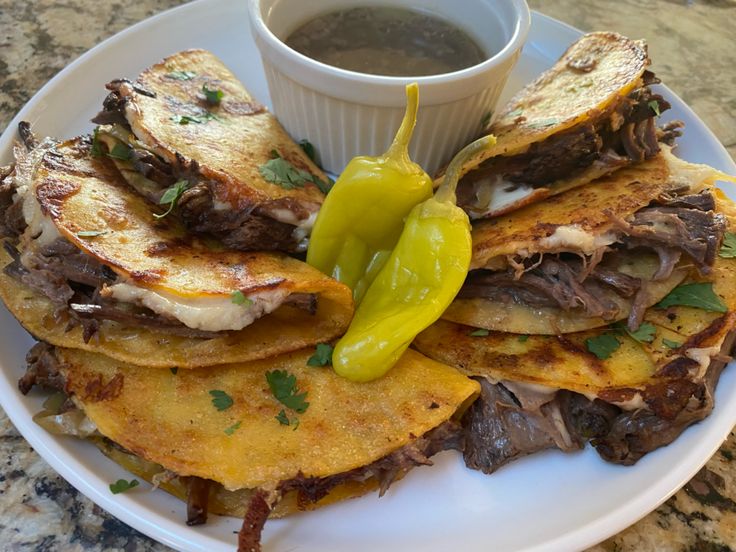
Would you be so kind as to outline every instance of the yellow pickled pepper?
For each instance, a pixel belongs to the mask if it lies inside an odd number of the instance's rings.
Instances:
[[[404,222],[412,207],[432,196],[432,180],[409,156],[408,147],[415,126],[418,107],[418,85],[413,83],[406,87],[407,106],[401,125],[388,152],[378,157],[359,156],[352,159],[340,176],[325,199],[312,230],[307,255],[307,263],[347,285],[352,289],[357,305],[394,248],[404,227]]]
[[[439,318],[458,293],[467,275],[472,254],[471,228],[468,216],[456,203],[455,191],[464,164],[471,157],[495,144],[494,136],[487,136],[474,142],[459,152],[449,165],[444,181],[434,196],[415,206],[409,215],[399,241],[385,264],[371,284],[356,312],[347,333],[339,340],[333,351],[332,362],[335,371],[349,380],[363,382],[373,380],[385,374],[398,360],[416,336]]]

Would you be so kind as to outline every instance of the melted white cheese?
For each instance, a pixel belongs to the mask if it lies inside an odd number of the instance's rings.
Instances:
[[[491,213],[495,213],[517,202],[534,192],[533,187],[504,180],[501,175],[494,175],[484,179],[480,179],[474,183],[474,191],[476,199],[475,203],[469,208],[470,219],[475,219],[482,218]]]
[[[273,290],[248,294],[247,299],[251,302],[244,304],[235,304],[230,297],[205,297],[185,298],[161,291],[148,290],[126,282],[120,282],[107,287],[101,293],[122,302],[132,303],[144,306],[161,315],[176,319],[188,327],[212,332],[231,330],[239,330],[249,325],[262,316],[271,312],[280,306],[289,294],[287,290]]]
[[[613,233],[605,233],[601,235],[595,235],[584,230],[577,224],[558,226],[552,235],[542,238],[539,242],[539,249],[551,252],[571,250],[585,254],[591,254],[599,248],[603,246],[610,245],[616,241],[616,235]]]
[[[695,379],[702,379],[711,363],[712,358],[720,353],[722,345],[720,345],[702,348],[692,348],[685,351],[685,356],[698,363],[699,367],[698,372]]]

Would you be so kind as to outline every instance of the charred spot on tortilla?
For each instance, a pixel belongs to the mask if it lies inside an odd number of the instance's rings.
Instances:
[[[127,80],[117,80],[107,84],[110,92],[94,122],[102,125],[96,133],[109,152],[119,143],[131,149],[131,159],[113,159],[129,185],[153,202],[159,202],[164,189],[178,180],[188,180],[189,188],[172,208],[192,231],[217,236],[230,247],[243,250],[281,250],[291,252],[306,250],[307,241],[329,179],[287,134],[272,114],[254,100],[232,73],[212,54],[203,50],[188,50],[172,55],[141,73],[135,83]],[[270,152],[275,148],[298,174],[297,185],[283,186],[282,179],[267,178],[261,169],[271,158]],[[274,202],[283,199],[290,200],[275,207]]]

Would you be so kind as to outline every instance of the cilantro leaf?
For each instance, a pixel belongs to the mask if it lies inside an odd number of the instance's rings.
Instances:
[[[285,406],[290,409],[298,413],[304,413],[310,404],[305,399],[308,392],[299,393],[297,386],[296,377],[285,370],[273,370],[266,373],[266,379],[275,398]]]
[[[712,282],[706,282],[702,283],[693,283],[680,285],[675,288],[663,299],[656,306],[660,308],[666,308],[672,306],[687,306],[702,309],[711,312],[717,312],[724,313],[728,311],[728,307],[723,302],[721,298],[713,291]]]
[[[481,126],[482,128],[486,128],[490,122],[492,117],[493,113],[492,111],[487,111],[484,115],[481,120]]]
[[[103,152],[99,138],[99,129],[98,127],[94,129],[93,134],[91,152],[92,157],[101,157],[103,154]]]
[[[185,81],[187,80],[191,80],[196,77],[196,73],[189,71],[182,71],[176,70],[164,75],[168,78],[176,80],[181,80]]]
[[[242,305],[247,307],[252,305],[253,301],[245,296],[240,290],[236,290],[231,293],[231,302],[237,305]]]
[[[218,89],[212,89],[208,88],[206,84],[203,84],[202,91],[208,104],[213,105],[219,105],[224,95],[222,91]]]
[[[327,343],[318,343],[316,346],[316,352],[307,360],[307,365],[316,367],[319,366],[326,366],[332,364],[332,359],[333,347]]]
[[[314,184],[318,187],[323,194],[327,195],[330,191],[334,185],[335,181],[328,176],[327,182],[320,179],[315,176],[314,175],[312,180]]]
[[[736,233],[726,232],[724,235],[723,242],[719,252],[719,256],[723,258],[732,258],[736,257]]]
[[[172,367],[171,366],[170,371],[173,375],[177,375],[178,371],[178,367]]]
[[[656,118],[657,116],[658,118],[661,114],[659,104],[657,100],[653,100],[647,103],[651,110],[655,113]]]
[[[518,337],[518,341],[522,343],[526,342],[529,338],[529,335],[521,335]]]
[[[678,342],[670,340],[666,338],[662,338],[662,343],[666,346],[671,349],[675,349],[679,348],[682,344]]]
[[[129,161],[132,156],[132,149],[124,144],[120,143],[116,143],[111,150],[107,155],[111,158],[123,161]]]
[[[648,322],[643,322],[636,331],[630,331],[625,323],[620,323],[614,326],[617,328],[623,329],[631,338],[641,343],[651,343],[654,339],[656,335],[656,327]]]
[[[169,118],[173,121],[181,125],[184,125],[192,123],[197,124],[202,124],[205,122],[200,117],[187,115],[176,115]]]
[[[611,354],[619,348],[621,344],[617,338],[610,334],[603,334],[585,340],[586,348],[600,360],[604,360],[609,358]]]
[[[181,180],[165,190],[159,202],[160,205],[169,204],[169,206],[166,212],[160,215],[154,213],[153,216],[157,219],[161,219],[170,214],[175,207],[180,197],[189,187],[189,182],[185,180]]]
[[[306,139],[299,140],[299,145],[310,160],[316,164],[317,162],[316,150],[314,146]]]
[[[120,479],[108,486],[112,494],[118,494],[129,490],[138,486],[139,485],[139,481],[135,479],[129,481],[122,479]]]
[[[488,336],[490,332],[488,331],[490,330],[480,328],[473,331],[468,334],[469,336],[474,337],[481,337]]]
[[[238,429],[239,429],[242,424],[242,421],[238,421],[229,427],[224,430],[224,433],[229,436],[230,436]]]
[[[91,238],[100,236],[108,233],[107,229],[102,231],[81,231],[76,233],[77,237],[82,238]]]
[[[323,182],[319,178],[304,170],[294,167],[290,162],[283,158],[275,150],[271,153],[274,157],[258,168],[261,175],[266,181],[277,184],[287,190],[304,187],[308,183],[315,184],[324,194],[328,193],[331,188],[331,184]]]
[[[212,403],[215,408],[219,411],[223,411],[229,409],[234,403],[233,399],[224,391],[220,390],[210,390],[209,393],[212,397]]]
[[[281,409],[277,416],[275,416],[276,420],[278,420],[281,425],[285,425],[286,426],[290,425],[290,421],[284,409]]]

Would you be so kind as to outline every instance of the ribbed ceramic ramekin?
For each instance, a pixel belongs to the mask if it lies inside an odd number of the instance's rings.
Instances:
[[[250,22],[262,57],[275,114],[290,134],[297,139],[307,139],[317,148],[323,168],[338,174],[355,155],[379,155],[388,148],[400,124],[405,108],[405,84],[418,82],[420,107],[417,124],[410,150],[413,157],[430,175],[447,162],[456,151],[476,137],[495,105],[525,41],[530,23],[529,9],[524,0],[322,0],[318,2],[299,0],[249,0]],[[389,77],[352,72],[327,65],[305,56],[286,46],[282,40],[303,23],[317,16],[334,10],[368,5],[379,5],[417,9],[438,15],[465,30],[492,56],[480,64],[452,73],[421,77]]]

